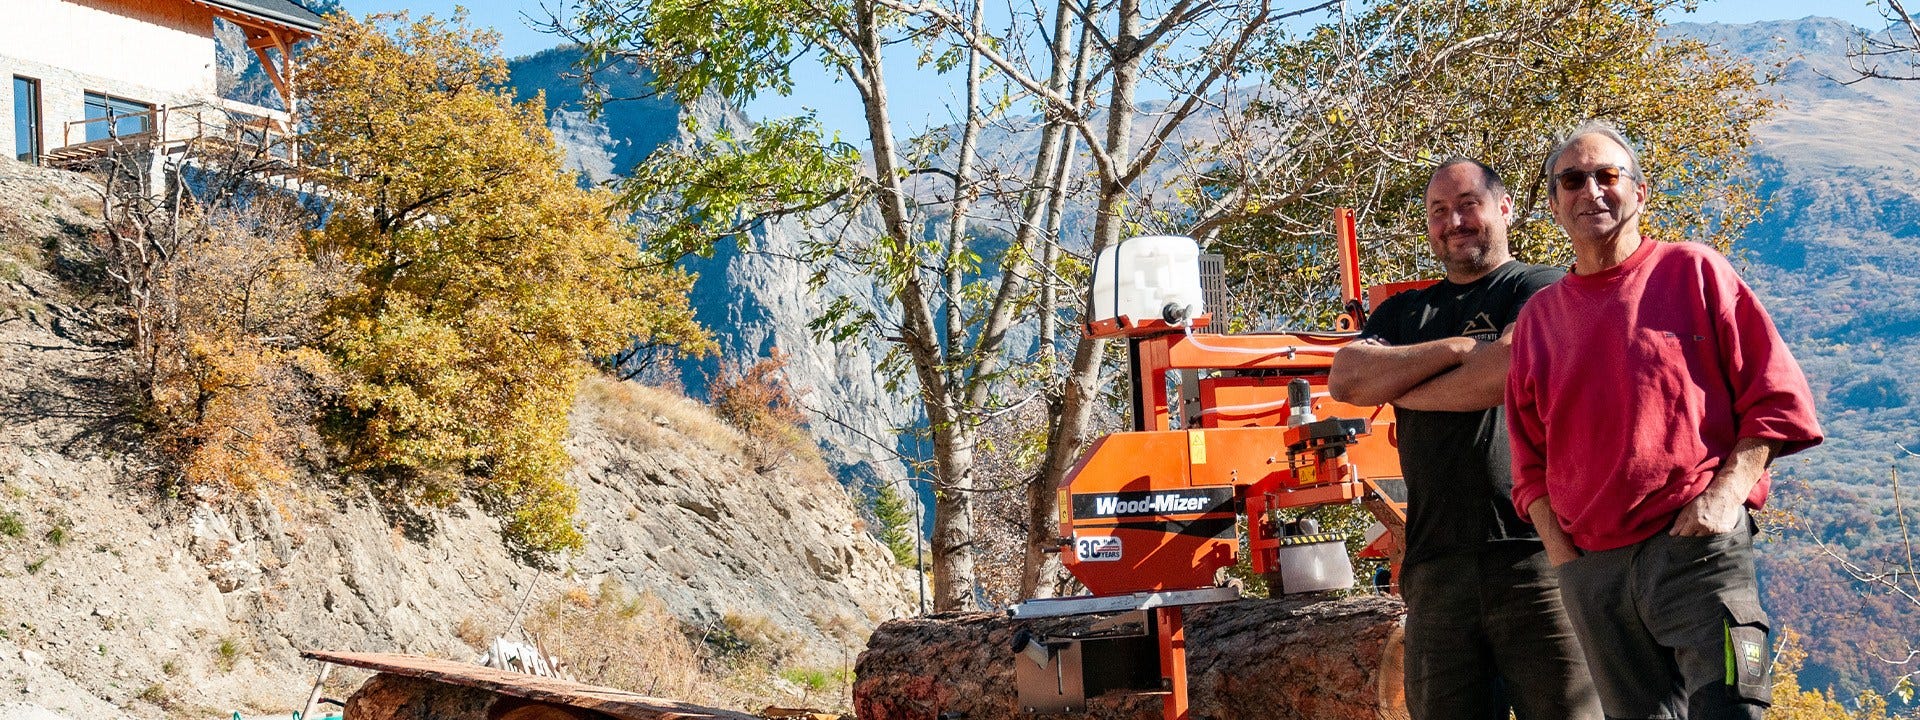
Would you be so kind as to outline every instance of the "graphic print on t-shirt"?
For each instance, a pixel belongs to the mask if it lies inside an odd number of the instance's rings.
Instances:
[[[1498,340],[1501,330],[1487,313],[1483,311],[1478,313],[1471,319],[1467,323],[1460,332],[1461,336],[1471,337],[1477,340],[1490,342]]]

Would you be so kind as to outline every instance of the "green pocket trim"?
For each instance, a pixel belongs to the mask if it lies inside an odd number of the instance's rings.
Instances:
[[[1723,617],[1723,632],[1725,656],[1725,685],[1730,686],[1735,686],[1737,682],[1735,645],[1731,636],[1731,624],[1729,620]]]

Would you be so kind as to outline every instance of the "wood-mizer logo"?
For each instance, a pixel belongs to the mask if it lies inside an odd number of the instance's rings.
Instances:
[[[1198,514],[1230,511],[1233,494],[1231,487],[1161,491],[1079,494],[1072,496],[1073,515],[1077,518],[1113,518]]]

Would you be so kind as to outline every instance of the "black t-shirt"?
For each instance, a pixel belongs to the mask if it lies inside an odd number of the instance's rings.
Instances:
[[[1519,517],[1512,504],[1511,451],[1502,407],[1470,412],[1424,411],[1396,408],[1399,453],[1408,490],[1407,564],[1456,551],[1474,550],[1491,540],[1523,540],[1538,543],[1535,529]],[[1370,317],[1362,334],[1395,345],[1408,345],[1464,335],[1485,341],[1495,341],[1517,318],[1523,303],[1535,293],[1565,275],[1557,268],[1509,261],[1472,283],[1461,285],[1444,280],[1427,288],[1389,297]]]

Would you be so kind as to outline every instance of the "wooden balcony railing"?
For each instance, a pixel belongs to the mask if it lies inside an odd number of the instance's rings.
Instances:
[[[258,158],[297,167],[299,163],[298,145],[282,121],[240,112],[206,103],[195,103],[181,106],[159,106],[145,113],[118,114],[64,123],[61,146],[44,153],[41,159],[44,165],[71,168],[86,165],[116,149],[136,144],[150,146],[153,152],[170,154],[184,151],[190,145],[198,144],[230,151],[250,152]],[[123,124],[139,119],[139,131],[123,132]]]

